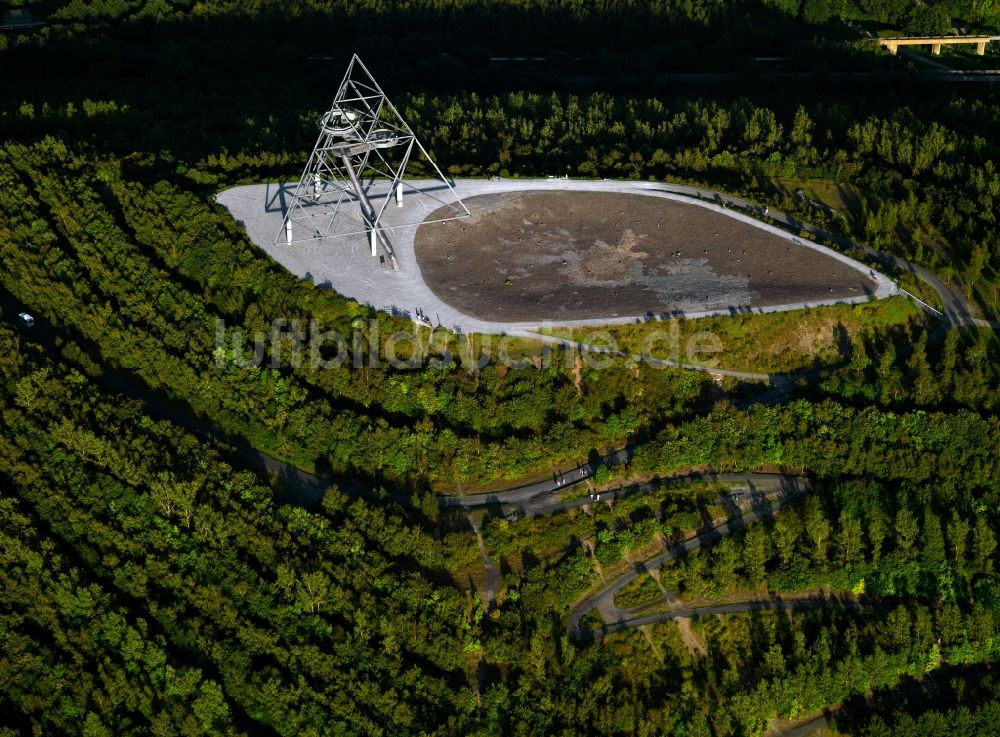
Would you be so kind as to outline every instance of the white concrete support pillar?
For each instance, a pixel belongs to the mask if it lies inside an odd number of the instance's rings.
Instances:
[[[941,55],[942,44],[940,43],[934,43],[931,45],[932,55]]]
[[[321,178],[318,172],[314,174],[313,182],[314,192],[314,197],[317,201],[320,199],[321,191]]]
[[[403,188],[402,182],[398,182],[395,190],[395,194],[396,204],[398,208],[403,206]]]
[[[377,255],[377,246],[378,240],[377,235],[377,231],[373,228],[370,232],[370,238],[371,256],[374,257]]]
[[[293,237],[293,228],[291,219],[289,218],[286,222],[285,226],[286,236],[287,245],[292,245]]]
[[[981,56],[985,55],[986,47],[986,41],[981,41],[976,43],[976,54]]]

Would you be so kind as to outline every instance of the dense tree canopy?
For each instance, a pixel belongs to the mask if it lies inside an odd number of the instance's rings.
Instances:
[[[996,26],[999,4],[875,0],[591,2],[195,2],[180,0],[27,3],[48,25],[0,36],[0,305],[36,314],[35,333],[0,322],[0,735],[128,735],[760,735],[775,717],[797,718],[843,701],[840,726],[854,734],[989,733],[996,720],[996,684],[959,686],[932,704],[874,699],[856,714],[847,707],[867,697],[939,682],[996,660],[1000,646],[997,536],[1000,532],[1000,345],[991,330],[948,331],[932,319],[861,331],[846,342],[843,365],[818,367],[778,396],[692,371],[623,365],[596,370],[557,351],[550,363],[529,344],[526,368],[466,363],[451,335],[452,358],[435,367],[317,365],[332,349],[293,333],[313,321],[348,336],[415,328],[291,276],[256,248],[212,196],[233,183],[294,178],[349,51],[370,52],[395,102],[451,176],[569,176],[692,181],[744,195],[929,267],[988,315],[998,316],[1000,257],[996,232],[1000,99],[990,86],[929,86],[859,37],[856,28],[931,33]],[[622,592],[621,604],[670,591],[686,599],[836,595],[858,604],[666,621],[583,644],[564,625],[572,604],[634,564],[726,517],[717,488],[660,484],[660,479],[702,471],[783,471],[808,477],[813,493],[772,517],[686,555]],[[624,444],[633,450],[629,468],[601,468],[585,493],[633,482],[651,485],[648,493],[533,520],[493,507],[468,516],[439,509],[436,495],[536,478]],[[298,506],[293,478],[271,478],[256,466],[262,452],[327,480],[321,505]],[[813,75],[802,83],[769,77],[767,64]],[[864,82],[831,80],[830,71],[872,73]],[[491,592],[484,554],[492,555],[500,582]],[[259,360],[251,361],[254,333],[266,334]]]

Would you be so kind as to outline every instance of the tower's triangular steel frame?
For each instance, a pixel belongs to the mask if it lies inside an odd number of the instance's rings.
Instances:
[[[404,119],[388,99],[356,53],[352,58],[330,109],[316,122],[321,132],[295,190],[290,194],[282,227],[275,239],[275,244],[283,240],[289,245],[335,236],[366,235],[373,256],[377,256],[379,244],[398,271],[398,265],[387,233],[395,229],[415,226],[425,222],[441,222],[468,217],[469,211]],[[432,220],[386,224],[382,218],[391,199],[401,208],[407,191],[430,198],[446,209],[442,215]],[[424,157],[436,176],[452,195],[453,201],[443,200],[424,187],[419,190],[404,179],[405,170],[415,153]],[[352,215],[360,212],[360,221]]]

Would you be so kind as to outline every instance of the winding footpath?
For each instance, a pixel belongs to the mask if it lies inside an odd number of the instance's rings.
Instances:
[[[693,610],[672,607],[672,611],[643,617],[632,617],[632,611],[619,609],[614,603],[615,595],[646,572],[658,569],[667,562],[720,539],[763,518],[772,516],[778,510],[802,497],[811,490],[810,482],[798,477],[775,474],[727,474],[711,477],[722,483],[746,485],[751,491],[751,508],[740,516],[732,518],[718,526],[694,536],[635,566],[631,570],[582,600],[573,607],[566,621],[567,629],[579,640],[593,639],[607,633],[666,619],[692,615]],[[581,625],[581,619],[594,610],[598,612],[605,624],[598,630],[586,630]],[[719,605],[718,609],[744,606],[761,608],[778,606],[773,599],[751,603]],[[711,612],[702,608],[702,613],[726,613],[723,611]]]
[[[551,513],[561,508],[559,494],[593,477],[599,468],[603,466],[609,467],[628,464],[630,455],[628,450],[620,450],[603,457],[598,460],[577,466],[564,472],[553,474],[552,478],[499,492],[492,492],[469,495],[439,497],[439,505],[443,508],[458,508],[469,509],[512,505],[520,509],[522,515],[530,517]]]

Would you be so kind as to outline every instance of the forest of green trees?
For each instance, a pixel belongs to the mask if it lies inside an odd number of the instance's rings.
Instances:
[[[753,403],[761,388],[715,383],[700,372],[625,366],[580,369],[561,352],[543,367],[467,366],[459,358],[433,368],[278,363],[244,366],[237,345],[281,318],[350,333],[414,328],[289,275],[255,247],[213,196],[232,184],[295,179],[350,52],[359,52],[450,176],[549,176],[691,181],[742,195],[929,267],[988,317],[1000,316],[1000,98],[991,85],[930,86],[858,35],[858,27],[911,34],[996,29],[1000,3],[881,0],[314,2],[151,0],[25,2],[47,25],[0,35],[0,304],[34,313],[36,332],[0,327],[0,737],[39,735],[607,735],[760,736],[775,717],[797,719],[842,702],[837,728],[861,736],[992,733],[1000,691],[987,669],[1000,655],[1000,342],[990,329],[950,330],[938,323],[863,331],[852,339],[843,364],[800,380],[779,402]],[[534,477],[623,445],[632,448],[629,468],[602,470],[600,484],[702,471],[782,471],[808,477],[814,492],[774,516],[665,566],[660,580],[683,598],[830,591],[864,606],[752,612],[653,625],[583,643],[565,629],[570,605],[660,540],[675,543],[702,524],[698,505],[676,489],[541,520],[512,520],[490,509],[479,526],[501,574],[495,600],[484,603],[480,552],[465,516],[439,509],[434,494]],[[321,505],[291,505],[287,484],[250,465],[237,447],[248,447],[329,479]],[[832,213],[786,193],[805,181],[826,183],[842,202]],[[810,76],[798,82],[769,79],[754,56],[780,56]],[[706,71],[734,74],[724,79],[672,81],[667,74]],[[545,57],[523,65],[489,60],[508,54]],[[864,82],[830,80],[835,71],[870,73]],[[291,350],[286,334],[268,350]]]
[[[443,734],[457,732],[468,698],[457,686],[466,680],[457,633],[470,616],[461,594],[444,583],[444,562],[432,539],[391,510],[352,504],[335,493],[328,496],[321,514],[275,504],[266,481],[228,464],[217,452],[168,424],[145,416],[140,403],[102,394],[84,375],[55,363],[2,326],[2,434],[0,440],[3,467],[1,628],[4,727],[15,734],[236,734],[253,724],[273,734],[408,732],[414,724],[439,724]]]
[[[679,726],[753,735],[770,713],[794,715],[944,664],[964,664],[993,659],[1000,592],[995,578],[997,421],[964,411],[951,414],[895,413],[805,402],[741,413],[720,408],[707,417],[681,423],[637,453],[636,468],[683,469],[709,462],[746,469],[768,461],[799,468],[819,479],[817,498],[747,533],[747,540],[712,547],[678,567],[683,586],[719,590],[767,581],[780,590],[798,590],[823,582],[846,589],[865,579],[865,592],[899,604],[865,613],[759,614],[704,633],[722,663],[693,661],[675,644],[665,668],[638,638],[577,650],[560,626],[565,602],[554,598],[579,556],[539,561],[506,578],[501,604],[485,618],[479,600],[446,585],[448,562],[431,534],[395,512],[331,493],[317,513],[272,504],[270,492],[250,473],[236,472],[212,449],[143,413],[141,404],[104,395],[82,374],[52,361],[4,327],[3,429],[7,577],[6,658],[21,664],[3,695],[22,717],[13,723],[87,734],[156,733],[215,732],[265,723],[281,734],[322,733],[339,717],[350,733],[371,733],[366,723],[408,734],[413,724],[439,724],[442,734],[473,730],[480,719],[484,735],[502,733],[513,713],[524,734],[551,734],[592,724],[614,734]],[[464,653],[482,654],[498,671],[477,710]],[[703,697],[662,700],[681,673]],[[309,687],[273,690],[291,673],[313,673]],[[65,672],[74,690],[47,688],[48,672]],[[540,691],[551,702],[543,721],[536,710]],[[771,634],[742,641],[745,626]],[[624,652],[636,660],[625,670],[616,664]],[[716,691],[733,699],[701,701]]]
[[[920,735],[944,733],[974,737],[990,734],[995,728],[998,716],[997,685],[996,676],[983,668],[948,669],[938,677],[925,683],[911,683],[898,694],[884,694],[874,699],[868,708],[862,709],[851,703],[835,715],[839,731],[864,737],[916,737]]]

